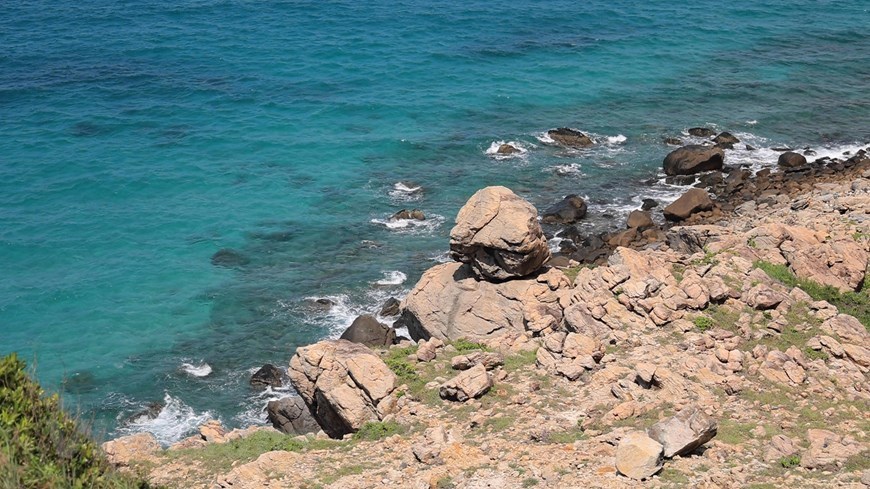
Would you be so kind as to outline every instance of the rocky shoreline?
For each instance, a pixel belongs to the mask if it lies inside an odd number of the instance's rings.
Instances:
[[[586,213],[574,196],[544,213],[544,224],[560,225],[561,249],[552,255],[536,209],[504,186],[478,190],[459,212],[449,241],[452,261],[429,269],[394,311],[412,338],[396,338],[395,331],[363,316],[340,338],[299,348],[289,360],[288,377],[301,397],[270,403],[269,412],[275,428],[255,427],[227,432],[217,421],[205,424],[198,434],[164,451],[148,433],[108,441],[103,447],[117,466],[144,473],[152,482],[177,487],[411,487],[415,488],[554,487],[865,487],[870,485],[870,299],[864,286],[870,253],[870,158],[864,150],[843,160],[800,161],[804,156],[784,151],[779,172],[725,167],[717,145],[679,148],[662,163],[666,172],[696,186],[656,215],[648,209],[631,212],[624,231],[584,237],[569,224]],[[575,130],[551,130],[554,141],[581,146],[588,144]],[[712,139],[718,146],[740,143],[725,132]]]

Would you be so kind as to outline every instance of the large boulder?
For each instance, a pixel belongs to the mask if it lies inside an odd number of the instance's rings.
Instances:
[[[391,345],[395,342],[396,334],[394,329],[381,323],[373,316],[365,314],[356,318],[351,325],[343,333],[340,338],[355,343],[359,343],[371,346],[383,347]]]
[[[542,222],[549,224],[569,224],[574,223],[585,217],[587,210],[587,205],[582,198],[574,194],[570,194],[561,201],[555,204],[544,211],[542,215]]]
[[[464,371],[440,386],[439,395],[444,399],[462,402],[479,397],[486,393],[493,385],[491,377],[483,364],[478,364],[473,367]]]
[[[733,148],[733,145],[740,142],[738,138],[732,134],[728,132],[722,132],[714,138],[713,137],[713,142],[719,146],[727,149]]]
[[[645,229],[654,226],[655,224],[649,212],[642,210],[635,210],[630,212],[626,223],[626,227],[632,229],[636,228],[639,229]]]
[[[724,151],[720,148],[715,146],[689,145],[677,149],[668,154],[663,161],[663,167],[665,174],[670,176],[679,175],[690,175],[705,171],[716,170],[722,170],[724,162]]]
[[[315,433],[321,429],[309,411],[303,399],[299,397],[289,397],[268,402],[266,409],[268,421],[273,425],[275,429],[287,434],[300,435],[311,433]]]
[[[445,263],[434,267],[425,272],[414,288],[403,301],[402,314],[395,323],[396,327],[406,327],[415,341],[432,337],[447,341],[463,338],[476,341],[497,337],[507,332],[540,331],[548,327],[556,327],[562,319],[562,308],[559,303],[560,293],[569,290],[568,278],[560,271],[554,268],[534,277],[495,283],[477,279],[469,264]]]
[[[379,357],[366,346],[344,340],[329,340],[298,348],[296,354],[291,358],[289,372],[291,382],[320,426],[330,437],[340,438],[346,434],[356,432],[366,422],[377,421],[390,412],[395,400],[391,394],[398,384],[396,376]]]
[[[617,446],[615,466],[619,473],[636,480],[647,479],[659,471],[663,465],[663,446],[642,432],[634,432],[623,437]]]
[[[450,236],[451,255],[455,260],[470,264],[475,272],[485,279],[502,280],[530,275],[539,269],[550,257],[547,241],[537,220],[537,211],[530,203],[516,195],[508,188],[497,186],[482,189],[475,193],[460,210]]]
[[[669,458],[679,455],[687,455],[714,437],[717,433],[718,427],[716,421],[697,408],[689,408],[681,411],[676,415],[658,422],[648,429],[648,435],[662,445],[664,449],[664,457]]]
[[[706,190],[694,188],[689,190],[675,201],[663,209],[665,218],[672,221],[680,221],[689,218],[692,214],[703,211],[711,210],[713,207],[713,203]]]
[[[563,127],[547,131],[547,135],[558,144],[569,147],[582,148],[594,145],[594,142],[589,136],[579,131],[572,129]]]
[[[805,156],[795,152],[788,151],[781,154],[778,159],[778,165],[782,167],[789,168],[794,168],[802,166],[807,163]]]

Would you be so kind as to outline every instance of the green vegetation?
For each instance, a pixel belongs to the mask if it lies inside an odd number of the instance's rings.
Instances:
[[[580,428],[578,423],[578,427],[562,432],[551,433],[548,438],[549,443],[567,444],[571,444],[577,441],[587,439],[588,435]]]
[[[515,355],[507,356],[504,360],[504,370],[510,373],[514,372],[524,367],[536,364],[536,350],[531,351],[526,351],[520,352]]]
[[[455,485],[451,477],[446,476],[437,480],[436,485],[435,484],[436,489],[454,489]]]
[[[686,269],[684,265],[677,264],[673,264],[672,267],[671,272],[674,277],[678,283],[683,280]]]
[[[801,459],[799,455],[793,455],[784,457],[779,460],[779,464],[784,468],[792,468],[798,466],[800,463]]]
[[[405,434],[405,427],[393,421],[388,421],[386,422],[369,422],[364,424],[353,436],[353,440],[374,441],[380,440],[397,434]]]
[[[683,487],[689,484],[689,479],[687,475],[673,468],[664,468],[659,475],[659,480],[665,483],[677,485]]]
[[[531,487],[537,486],[539,484],[539,480],[538,479],[533,477],[525,478],[522,482],[522,487],[526,488]]]
[[[0,359],[0,487],[7,488],[29,487],[36,488],[145,488],[150,487],[147,482],[119,473],[112,468],[97,444],[81,431],[77,423],[62,411],[58,395],[47,396],[38,384],[30,379],[25,370],[26,366],[14,353]]]
[[[743,423],[737,422],[731,419],[722,419],[719,424],[719,428],[717,434],[716,439],[728,444],[734,445],[742,443],[754,437],[751,432],[755,425],[751,423]]]
[[[716,257],[716,253],[708,252],[705,247],[705,254],[703,258],[693,260],[691,263],[693,266],[706,265],[710,265],[714,266],[720,263]]]
[[[329,485],[346,476],[361,474],[365,469],[365,467],[361,465],[350,465],[348,466],[342,466],[321,477],[321,480],[324,484]]]
[[[483,428],[493,432],[498,432],[503,431],[513,424],[516,417],[505,415],[497,417],[492,417],[486,420],[483,425]]]
[[[458,352],[463,353],[476,350],[489,351],[489,348],[482,344],[470,341],[464,338],[461,338],[456,340],[451,343],[456,349]]]
[[[849,314],[857,318],[866,328],[870,329],[870,296],[864,291],[850,292],[841,292],[837,289],[828,285],[823,285],[813,281],[796,277],[787,266],[763,261],[755,261],[754,266],[764,271],[767,275],[789,287],[799,287],[816,300],[824,300],[837,307],[841,313]]]
[[[714,323],[713,319],[709,317],[705,316],[699,316],[694,317],[693,322],[696,327],[702,331],[705,331],[713,327]]]
[[[755,237],[749,237],[747,241],[747,246],[749,246],[751,248],[755,249],[758,247],[756,242]]]

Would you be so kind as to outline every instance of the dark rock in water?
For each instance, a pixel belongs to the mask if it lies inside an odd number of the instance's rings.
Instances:
[[[771,150],[776,151],[784,152],[788,151],[792,151],[792,149],[788,147],[773,147],[775,148],[771,148]]]
[[[682,140],[678,138],[669,137],[664,139],[664,142],[669,145],[680,146],[684,145],[683,144]]]
[[[808,148],[803,151],[803,155],[808,156],[815,156],[817,153],[813,150]]]
[[[666,175],[689,175],[705,171],[714,170],[722,170],[724,162],[724,153],[722,149],[714,146],[688,145],[673,151],[666,156],[663,162],[663,168]]]
[[[780,155],[778,159],[778,165],[782,167],[791,168],[796,168],[805,165],[807,162],[806,158],[802,155],[794,152],[788,151]]]
[[[301,397],[292,397],[270,401],[267,405],[266,410],[268,419],[275,429],[287,434],[296,435],[301,435],[318,432],[320,428],[316,421],[309,411]]]
[[[131,415],[124,420],[121,424],[127,425],[133,423],[157,418],[157,417],[165,406],[165,404],[161,402],[153,402],[148,404],[145,408]]]
[[[643,229],[654,226],[654,222],[649,212],[644,211],[634,210],[629,215],[627,219],[626,226],[629,228],[634,228]]]
[[[649,210],[658,206],[659,204],[656,200],[649,198],[645,198],[644,200],[643,198],[641,209],[644,210]]]
[[[385,317],[391,317],[399,315],[400,306],[400,302],[397,298],[389,297],[382,306],[379,315]]]
[[[250,380],[250,384],[256,387],[265,388],[269,386],[274,387],[281,387],[283,384],[284,372],[280,369],[271,364],[266,364],[251,376]]]
[[[688,129],[688,133],[693,136],[698,137],[710,137],[716,134],[712,129],[701,127],[696,127]]]
[[[244,266],[250,263],[249,259],[237,251],[230,249],[221,249],[212,255],[211,262],[214,265],[229,268],[235,268]]]
[[[717,171],[713,171],[702,175],[698,178],[699,182],[697,186],[701,187],[710,188],[720,184],[723,182],[723,177],[722,172]]]
[[[497,150],[497,154],[504,155],[508,155],[522,152],[520,149],[510,144],[504,143],[506,144],[501,144]]]
[[[418,220],[420,221],[425,220],[425,216],[421,210],[417,209],[410,210],[403,209],[395,213],[392,217],[391,215],[391,220]]]
[[[572,129],[563,127],[551,130],[548,131],[547,135],[557,143],[564,146],[581,148],[591,146],[594,144],[591,138],[583,133]]]
[[[695,175],[679,175],[675,176],[669,176],[664,179],[667,184],[674,185],[685,186],[693,184],[696,182],[697,178]]]
[[[575,226],[568,226],[561,231],[558,236],[560,238],[573,241],[575,243],[580,243],[584,239],[585,235],[581,234],[580,230]]]
[[[739,143],[741,141],[732,134],[728,132],[722,132],[714,138],[713,137],[713,142],[719,145],[732,145],[729,147],[733,147],[733,144]]]
[[[560,202],[545,210],[542,217],[542,222],[550,224],[568,224],[576,222],[584,217],[587,212],[587,205],[583,199],[575,194],[572,194],[567,196]]]
[[[671,221],[680,221],[686,219],[695,213],[713,209],[713,204],[706,190],[694,188],[689,190],[674,202],[666,207],[663,211],[665,218]]]
[[[391,345],[395,342],[396,336],[395,330],[377,321],[376,317],[369,315],[361,315],[354,320],[350,327],[341,335],[340,339],[346,340],[355,343],[360,343],[369,346],[387,346]]]
[[[324,307],[325,308],[330,308],[334,306],[335,302],[330,299],[326,298],[319,298],[314,301],[314,302],[319,305]]]
[[[746,144],[745,147],[746,150],[749,151],[755,151],[756,149],[756,148],[748,144]]]
[[[75,372],[68,376],[64,377],[61,384],[64,391],[75,394],[80,394],[94,391],[97,389],[95,376],[89,371],[78,371],[80,372]]]

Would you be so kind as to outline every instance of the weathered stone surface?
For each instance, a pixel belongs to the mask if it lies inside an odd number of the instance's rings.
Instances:
[[[343,333],[340,338],[354,343],[358,343],[370,346],[375,346],[382,347],[391,345],[395,342],[396,334],[394,329],[381,323],[373,316],[367,314],[357,317],[352,323]]]
[[[821,326],[822,330],[839,336],[845,342],[860,345],[867,344],[866,342],[870,341],[870,333],[855,317],[845,314],[839,314],[823,322]]]
[[[395,388],[397,380],[395,375],[377,355],[363,345],[343,340],[329,340],[298,348],[290,363],[289,375],[292,383],[319,424],[328,435],[335,438],[357,431],[365,422],[380,420],[382,415],[379,405]]]
[[[831,431],[819,429],[809,429],[807,435],[810,446],[802,455],[800,465],[805,468],[812,469],[835,470],[850,457],[863,452],[863,445],[848,437],[843,437]]]
[[[522,332],[526,330],[540,330],[558,325],[562,318],[558,289],[568,289],[568,281],[563,272],[553,269],[535,277],[511,280],[499,283],[477,280],[469,265],[449,263],[433,267],[424,273],[419,282],[403,301],[403,313],[396,323],[396,327],[406,327],[414,341],[435,337],[447,341],[461,338],[476,341],[497,337],[506,332]]]
[[[663,446],[642,432],[634,432],[623,437],[620,441],[616,451],[616,469],[622,474],[633,479],[640,480],[648,478],[658,472],[663,466]]]
[[[764,459],[768,462],[777,462],[783,458],[796,454],[799,449],[798,445],[790,438],[784,435],[779,434],[772,437],[765,452]]]
[[[709,137],[714,135],[716,132],[711,129],[703,127],[692,127],[694,128],[689,128],[687,132],[691,135],[697,137]]]
[[[458,370],[467,370],[479,364],[483,365],[488,371],[504,364],[504,359],[503,355],[497,352],[472,352],[464,355],[458,355],[452,358],[451,363],[452,368]]]
[[[403,209],[391,215],[391,220],[416,220],[421,221],[425,220],[425,215],[421,210],[417,209],[407,210],[408,209]]]
[[[630,212],[625,225],[629,228],[637,228],[641,229],[651,227],[655,224],[649,212],[645,211],[635,210]]]
[[[271,451],[262,454],[255,461],[240,465],[232,469],[227,475],[219,477],[215,483],[215,487],[221,489],[258,489],[271,486],[276,472],[290,471],[298,464],[301,457],[300,453],[285,451]]]
[[[807,163],[805,156],[795,152],[788,151],[781,154],[778,159],[778,165],[783,167],[790,168],[794,168],[802,166]]]
[[[547,135],[558,144],[569,147],[582,148],[594,145],[594,142],[589,136],[579,131],[572,129],[563,127],[547,131]]]
[[[505,187],[487,187],[476,192],[460,210],[450,236],[451,255],[455,260],[469,264],[478,275],[487,279],[502,280],[530,275],[539,269],[550,257],[548,245],[537,219],[537,211],[532,205]]]
[[[728,132],[722,132],[713,138],[713,142],[720,146],[730,148],[735,144],[741,142],[738,138],[732,134]]]
[[[563,200],[546,209],[542,215],[542,222],[550,224],[569,224],[574,223],[585,217],[587,210],[587,205],[583,198],[575,194],[571,194],[566,196]]]
[[[686,219],[696,212],[706,211],[713,208],[713,203],[706,191],[702,189],[694,188],[689,190],[675,201],[666,207],[663,211],[665,218],[672,221],[680,221]]]
[[[677,149],[668,154],[663,161],[663,167],[665,174],[670,176],[681,175],[689,175],[706,171],[715,170],[722,170],[724,162],[724,153],[721,148],[714,146],[689,145]]]
[[[718,424],[698,408],[688,408],[681,411],[672,417],[658,422],[648,429],[648,435],[663,446],[663,453],[666,458],[671,458],[678,455],[687,455],[717,435]]]
[[[384,317],[388,317],[397,316],[400,312],[400,301],[394,297],[390,297],[385,301],[380,310],[379,315]]]
[[[771,309],[776,307],[785,300],[787,299],[787,295],[781,292],[779,292],[764,284],[759,284],[748,291],[745,296],[748,305],[756,309],[761,310]]]
[[[282,370],[271,364],[266,364],[255,372],[250,379],[250,384],[257,387],[265,388],[270,386],[273,387],[281,387],[283,383],[284,374]]]
[[[268,421],[273,425],[275,429],[287,434],[299,434],[315,433],[321,429],[309,411],[304,401],[299,397],[289,397],[277,400],[269,401],[266,408],[267,416]]]
[[[117,467],[128,467],[133,461],[143,461],[151,459],[161,448],[155,437],[150,433],[144,432],[122,437],[104,443],[102,447],[107,456],[110,463]]]
[[[502,143],[498,148],[496,152],[501,155],[509,155],[517,153],[521,153],[520,149],[512,145],[507,143]]]
[[[462,402],[479,397],[486,393],[492,386],[492,380],[483,364],[476,365],[444,383],[439,390],[440,396],[444,399]]]

